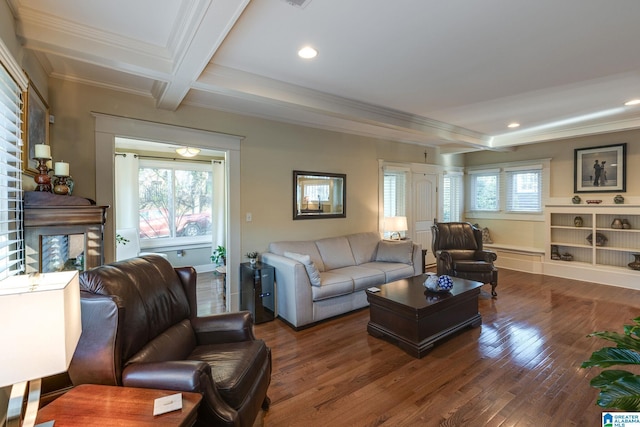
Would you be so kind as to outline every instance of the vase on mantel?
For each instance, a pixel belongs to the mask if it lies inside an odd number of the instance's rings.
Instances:
[[[635,258],[635,260],[628,264],[628,267],[634,270],[640,270],[640,253],[634,253],[636,254],[632,254]]]

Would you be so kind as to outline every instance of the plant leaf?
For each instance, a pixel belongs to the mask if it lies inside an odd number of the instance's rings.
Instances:
[[[598,399],[597,404],[602,407],[609,408],[615,408],[627,411],[636,411],[640,410],[640,377],[627,371],[621,370],[605,370],[591,380],[590,385],[601,390]]]
[[[589,336],[595,336],[616,343],[618,347],[628,349],[632,349],[640,353],[640,339],[633,338],[632,336],[626,334],[622,334],[615,332],[602,331],[590,334]]]
[[[592,353],[590,359],[582,363],[581,367],[584,368],[597,366],[599,367],[606,368],[615,365],[640,365],[640,354],[635,351],[627,349],[614,347],[606,347]]]

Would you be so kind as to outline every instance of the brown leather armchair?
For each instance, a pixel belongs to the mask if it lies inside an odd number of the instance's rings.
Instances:
[[[198,392],[204,395],[199,408],[197,426],[252,426],[261,408],[267,410],[270,402],[267,393],[271,375],[271,353],[264,341],[254,338],[253,321],[250,312],[236,312],[197,318],[196,289],[196,271],[190,267],[174,269],[166,259],[156,255],[149,255],[95,268],[80,274],[82,321],[82,335],[69,369],[69,374],[74,385],[86,383]]]
[[[493,262],[498,258],[494,252],[483,250],[482,231],[467,222],[450,222],[446,223],[435,223],[432,227],[432,248],[437,264],[437,275],[447,275],[492,284],[491,296],[497,296],[495,289],[497,287],[498,271]]]

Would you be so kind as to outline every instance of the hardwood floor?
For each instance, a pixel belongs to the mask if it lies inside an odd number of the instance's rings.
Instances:
[[[479,303],[479,311],[483,318],[482,327],[462,331],[438,344],[422,359],[413,358],[389,342],[369,336],[366,331],[369,313],[367,308],[296,333],[280,320],[257,325],[254,332],[272,348],[273,370],[269,394],[273,404],[262,420],[265,426],[563,426],[600,426],[602,409],[595,404],[597,391],[589,386],[589,380],[599,372],[578,367],[593,351],[606,345],[606,341],[586,336],[596,330],[622,330],[623,324],[640,315],[640,292],[632,290],[501,269],[497,299],[491,299],[489,285],[484,285]]]

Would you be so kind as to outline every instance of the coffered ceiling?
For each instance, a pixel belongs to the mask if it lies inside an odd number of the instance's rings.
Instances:
[[[175,110],[186,104],[304,125],[437,147],[444,152],[461,152],[482,149],[506,149],[522,144],[640,127],[640,106],[623,106],[626,101],[640,97],[640,24],[640,0],[393,0],[157,0],[6,0],[15,16],[18,35],[25,48],[33,51],[50,77],[71,80],[154,98],[158,109]],[[319,53],[315,59],[303,60],[295,54],[303,45],[312,45]],[[522,124],[516,129],[506,128],[512,121]]]

